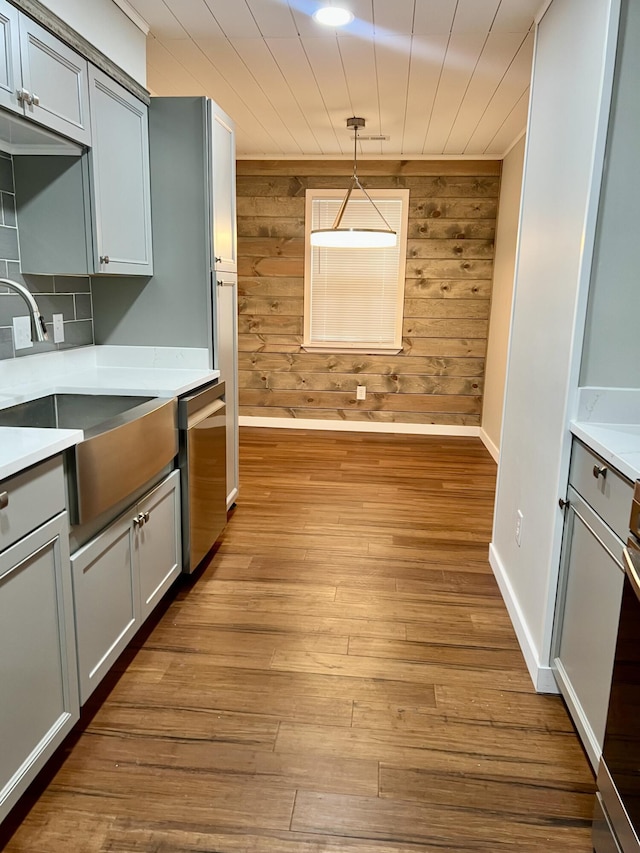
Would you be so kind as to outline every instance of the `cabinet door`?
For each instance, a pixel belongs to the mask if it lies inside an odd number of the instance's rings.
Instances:
[[[77,638],[78,662],[80,681],[80,700],[83,705],[133,636],[139,625],[138,587],[134,575],[133,552],[133,514],[128,512],[71,557]]]
[[[555,674],[568,707],[593,767],[597,769],[603,743],[624,577],[621,561],[622,543],[588,506],[573,489],[569,489],[570,504],[566,520],[563,543],[561,593],[558,603],[558,615],[555,641]]]
[[[212,235],[214,258],[214,268],[218,271],[236,272],[237,268],[236,184],[235,175],[235,129],[232,121],[215,103],[211,102],[211,143],[212,217]]]
[[[95,272],[149,276],[153,273],[152,260],[148,134],[148,111],[145,105],[110,78],[92,66],[90,70],[90,96],[92,131],[92,147],[89,155],[92,178],[93,195]]]
[[[137,530],[135,539],[136,559],[138,571],[141,621],[145,620],[181,571],[181,546],[179,472],[175,471],[137,505],[137,512],[142,518]]]
[[[76,662],[66,513],[62,513],[0,554],[0,744],[0,821],[4,817],[67,734],[79,717]]]
[[[18,13],[17,9],[3,0],[0,4],[0,106],[13,111],[23,113],[23,108],[17,97],[17,92],[21,85],[19,34]]]
[[[220,377],[225,383],[225,398],[227,413],[226,451],[227,509],[231,507],[237,497],[239,485],[238,411],[238,369],[237,306],[237,276],[233,274],[215,272],[216,322],[216,339],[215,344],[216,366],[220,371]]]
[[[91,130],[89,112],[88,64],[86,60],[46,30],[24,15],[20,15],[20,40],[22,72],[22,86],[29,94],[29,99],[24,106],[25,114],[47,127],[86,145],[91,144]]]

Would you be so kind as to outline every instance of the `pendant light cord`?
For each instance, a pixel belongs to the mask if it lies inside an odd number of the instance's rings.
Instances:
[[[348,201],[355,186],[362,191],[385,224],[388,230],[392,232],[393,230],[388,222],[374,201],[360,182],[357,175],[357,154],[358,132],[357,124],[354,128],[354,157],[353,174],[351,184],[343,201],[333,224],[332,230],[338,229],[343,217]]]

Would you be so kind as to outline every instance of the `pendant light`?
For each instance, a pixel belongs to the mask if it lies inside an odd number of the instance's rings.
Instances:
[[[357,155],[358,131],[365,126],[365,118],[352,117],[347,120],[347,127],[354,130],[354,155],[353,174],[350,185],[331,228],[313,229],[310,234],[310,242],[312,246],[335,248],[387,248],[397,245],[397,234],[391,227],[375,203],[361,184],[357,176]],[[376,228],[364,227],[340,227],[347,206],[354,188],[361,190],[375,210],[385,227]]]

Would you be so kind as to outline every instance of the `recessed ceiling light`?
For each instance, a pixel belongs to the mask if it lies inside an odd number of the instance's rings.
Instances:
[[[329,26],[343,26],[353,21],[354,15],[347,9],[331,6],[325,6],[317,10],[312,17],[319,23]]]

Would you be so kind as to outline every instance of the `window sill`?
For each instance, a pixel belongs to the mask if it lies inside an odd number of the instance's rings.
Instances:
[[[402,352],[402,348],[347,347],[331,346],[302,345],[302,351],[312,353],[341,354],[357,354],[380,355],[396,355]]]

